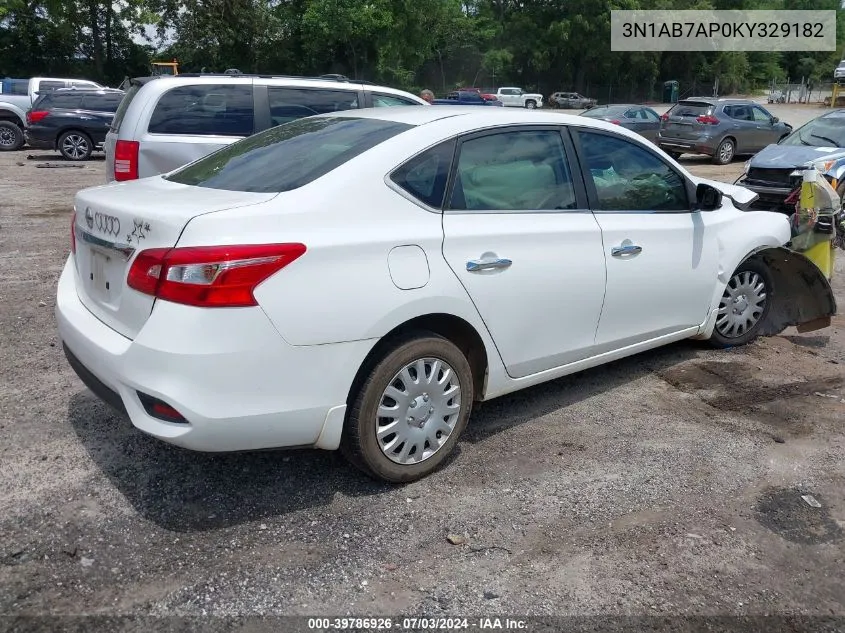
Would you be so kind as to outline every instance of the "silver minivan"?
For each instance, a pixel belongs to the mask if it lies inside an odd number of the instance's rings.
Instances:
[[[137,179],[169,172],[236,141],[268,128],[308,116],[351,109],[398,105],[427,106],[428,102],[407,92],[332,75],[318,78],[259,76],[238,74],[204,75],[157,76],[133,79],[116,113],[104,146],[107,181]]]

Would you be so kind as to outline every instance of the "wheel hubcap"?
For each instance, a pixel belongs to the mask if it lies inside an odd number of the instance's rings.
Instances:
[[[728,284],[720,302],[716,324],[717,331],[726,338],[738,338],[747,332],[759,322],[765,308],[767,297],[765,282],[759,274],[750,271],[746,271],[733,276]]]
[[[75,159],[83,157],[87,152],[87,141],[82,137],[75,135],[68,135],[65,139],[62,145],[65,154]]]
[[[461,411],[461,385],[452,367],[443,360],[434,358],[423,358],[410,363],[398,371],[382,394],[377,414],[376,436],[380,447],[385,455],[394,462],[402,465],[419,463],[434,455],[445,444],[455,427]]]
[[[721,146],[720,157],[721,159],[726,162],[731,159],[733,152],[733,148],[730,143],[726,143]]]

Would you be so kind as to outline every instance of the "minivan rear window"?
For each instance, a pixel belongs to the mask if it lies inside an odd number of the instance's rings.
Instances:
[[[375,146],[414,126],[385,120],[344,117],[308,117],[274,127],[225,147],[165,177],[170,182],[215,189],[262,193],[285,192],[304,186]]]
[[[112,132],[118,132],[121,124],[132,101],[141,89],[142,85],[134,81],[125,92],[113,118],[110,130]]]

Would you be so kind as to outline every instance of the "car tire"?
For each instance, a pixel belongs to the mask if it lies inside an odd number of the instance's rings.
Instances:
[[[537,106],[536,100],[530,99],[526,101],[525,106],[528,109],[535,109]]]
[[[683,153],[672,151],[667,151],[666,153],[674,160],[678,161],[681,157]]]
[[[62,156],[67,160],[74,161],[83,161],[89,159],[93,151],[93,144],[90,137],[83,132],[72,130],[63,133],[59,138],[57,142],[57,147]]]
[[[736,270],[727,283],[720,301],[715,325],[709,341],[714,347],[723,348],[745,345],[759,336],[759,332],[768,315],[773,295],[773,283],[770,271],[762,262],[755,260],[746,260]]]
[[[734,140],[731,138],[724,138],[717,148],[713,156],[713,162],[718,165],[726,165],[732,162],[735,156],[736,145]]]
[[[452,452],[468,421],[474,398],[472,372],[466,357],[455,344],[445,338],[430,332],[417,332],[395,341],[371,367],[350,403],[341,440],[341,451],[350,462],[371,477],[392,483],[410,482],[426,476],[438,469]],[[396,408],[395,417],[378,415]],[[418,383],[420,372],[420,367],[424,377],[422,384]],[[438,445],[427,457],[424,452],[432,450],[436,441]],[[419,455],[423,455],[422,461],[415,461]],[[398,431],[392,434],[387,427]]]
[[[13,122],[3,119],[0,123],[0,151],[15,151],[20,149],[24,144],[25,140],[23,131],[20,126]]]

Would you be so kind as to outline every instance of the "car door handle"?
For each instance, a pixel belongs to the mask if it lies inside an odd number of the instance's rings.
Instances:
[[[638,245],[630,244],[632,243],[624,244],[618,246],[612,247],[611,252],[612,256],[617,257],[621,257],[638,254],[642,252],[642,247]]]
[[[512,263],[511,259],[500,258],[495,259],[489,259],[471,260],[466,263],[466,271],[473,272],[492,269],[504,269],[510,267]]]

